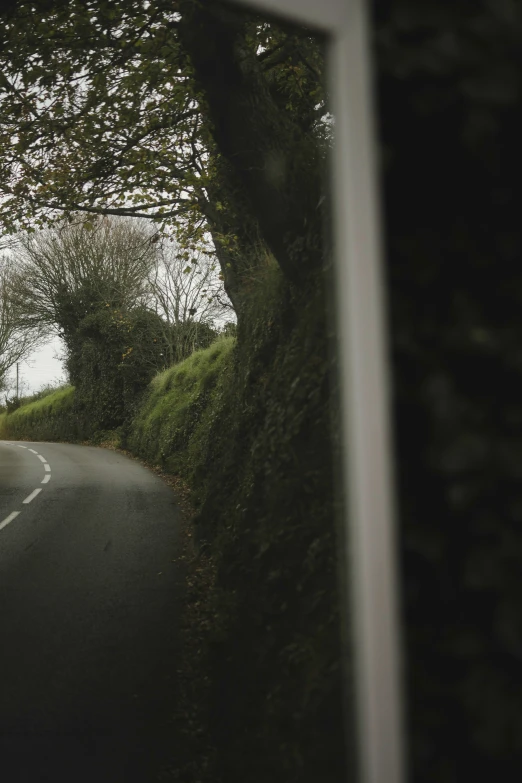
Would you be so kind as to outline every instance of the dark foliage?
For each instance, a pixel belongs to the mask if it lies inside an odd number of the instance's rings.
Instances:
[[[263,294],[251,302],[234,351],[224,363],[219,362],[219,345],[195,366],[197,355],[152,388],[156,409],[147,404],[130,428],[128,445],[141,456],[157,461],[190,481],[197,510],[196,528],[200,546],[212,555],[218,573],[209,604],[213,622],[205,635],[207,672],[212,683],[208,720],[209,741],[217,750],[213,781],[264,783],[322,781],[337,783],[345,779],[345,722],[343,696],[335,521],[338,510],[331,425],[332,368],[322,275],[310,289],[298,292],[277,275],[279,281],[265,281]],[[183,396],[164,421],[162,395],[173,395],[177,388]]]
[[[66,364],[71,383],[75,386],[74,406],[83,419],[89,420],[92,431],[113,429],[121,425],[132,413],[142,393],[156,372],[164,367],[166,346],[163,340],[164,325],[160,317],[144,308],[125,311],[107,305],[82,319],[77,329],[67,339],[67,357]]]
[[[519,675],[522,652],[522,559],[520,461],[522,453],[522,367],[519,356],[522,342],[519,205],[516,161],[522,123],[521,87],[522,17],[519,3],[416,3],[375,3],[375,42],[386,227],[387,262],[394,372],[394,412],[397,447],[406,641],[409,731],[413,780],[422,783],[456,783],[465,780],[511,779],[522,771],[522,687]]]

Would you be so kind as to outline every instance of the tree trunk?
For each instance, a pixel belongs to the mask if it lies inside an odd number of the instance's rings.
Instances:
[[[317,268],[322,262],[321,157],[314,135],[304,130],[291,114],[274,100],[252,44],[247,41],[245,27],[250,18],[246,13],[206,0],[196,3],[191,0],[182,0],[179,7],[182,14],[179,30],[180,41],[192,62],[197,86],[211,122],[211,133],[219,151],[230,166],[243,188],[250,211],[257,220],[264,239],[287,278],[298,283],[309,269]]]

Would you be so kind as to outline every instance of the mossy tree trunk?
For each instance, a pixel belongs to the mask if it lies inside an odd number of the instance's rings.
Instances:
[[[180,39],[192,62],[196,82],[207,110],[213,138],[219,152],[230,167],[236,180],[242,185],[247,208],[258,223],[264,240],[288,279],[297,283],[306,278],[309,271],[320,267],[322,263],[322,176],[324,163],[315,137],[309,124],[303,123],[277,99],[277,90],[266,78],[249,33],[252,18],[242,10],[206,0],[200,3],[184,0],[181,4]]]

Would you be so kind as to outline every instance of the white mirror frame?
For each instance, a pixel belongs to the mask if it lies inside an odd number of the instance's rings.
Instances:
[[[346,620],[351,615],[351,658],[357,737],[357,778],[360,783],[402,783],[406,780],[402,664],[398,583],[398,551],[395,532],[396,509],[390,417],[390,379],[382,264],[381,223],[377,180],[375,119],[367,1],[363,0],[233,0],[241,4],[312,27],[328,36],[329,91],[335,123],[335,144],[331,164],[338,335],[344,454],[343,476],[347,497],[345,516],[346,548],[343,561],[349,577]]]

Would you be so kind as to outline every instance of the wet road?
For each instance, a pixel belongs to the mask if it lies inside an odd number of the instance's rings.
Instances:
[[[105,449],[65,444],[0,442],[0,763],[5,783],[52,781],[144,782],[156,780],[169,743],[169,712],[174,700],[181,573],[176,562],[179,533],[179,513],[172,490],[146,468],[118,453]]]

